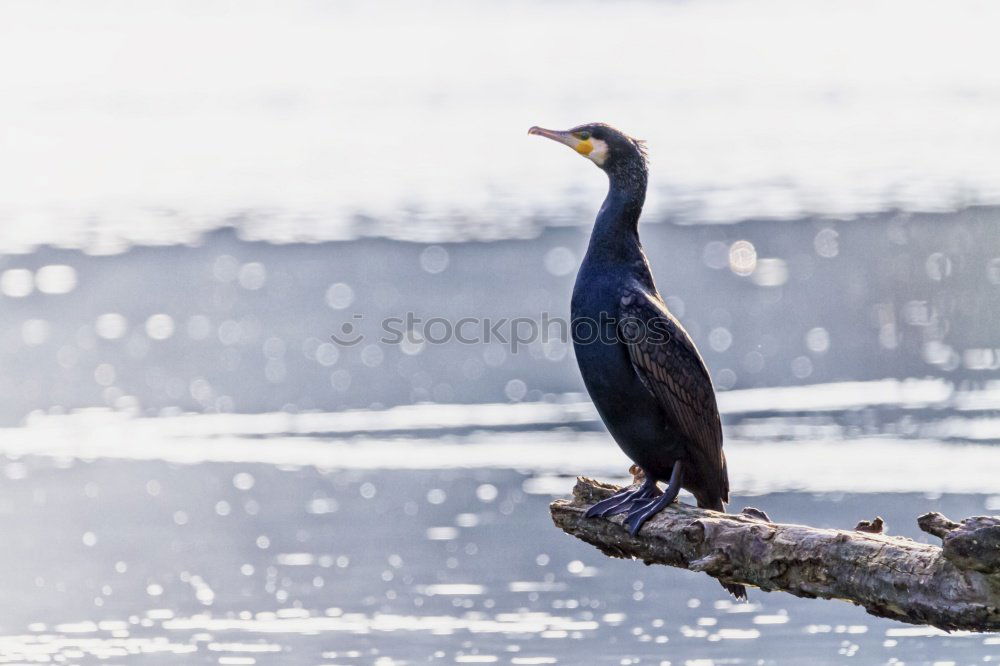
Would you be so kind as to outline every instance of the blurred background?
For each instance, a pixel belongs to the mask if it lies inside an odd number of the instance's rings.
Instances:
[[[418,324],[397,345],[380,341],[386,318],[567,318],[573,280],[607,182],[599,170],[525,131],[603,120],[649,142],[652,179],[641,233],[663,295],[701,348],[720,393],[736,508],[751,502],[778,520],[845,528],[880,512],[894,533],[920,538],[913,518],[928,509],[963,516],[999,510],[1000,356],[1000,45],[994,37],[1000,9],[989,2],[622,2],[72,2],[8,0],[0,8],[0,527],[9,537],[0,579],[9,596],[0,615],[0,661],[88,663],[119,657],[137,663],[370,663],[634,664],[793,663],[979,663],[1000,657],[1000,641],[881,622],[845,605],[753,593],[750,605],[731,605],[709,578],[609,561],[551,528],[545,506],[581,473],[621,478],[628,465],[592,411],[566,340],[435,344]],[[359,344],[336,344],[347,325]]]

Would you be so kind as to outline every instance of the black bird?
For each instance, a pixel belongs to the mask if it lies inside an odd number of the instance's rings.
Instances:
[[[692,339],[668,309],[656,288],[647,259],[640,242],[637,227],[647,189],[648,171],[644,144],[607,125],[595,122],[562,132],[533,127],[528,132],[565,144],[594,162],[609,177],[609,191],[600,210],[573,291],[571,309],[574,349],[585,385],[605,425],[624,453],[644,471],[646,481],[634,492],[627,489],[591,507],[586,517],[625,514],[629,532],[635,536],[647,520],[674,501],[681,487],[693,493],[699,507],[723,511],[730,491],[719,414],[710,374]],[[737,599],[747,598],[744,586],[723,584]],[[662,495],[656,485],[659,480],[669,483]]]

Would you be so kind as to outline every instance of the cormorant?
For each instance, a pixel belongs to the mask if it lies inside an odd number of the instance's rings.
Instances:
[[[562,143],[594,162],[609,177],[609,191],[597,216],[588,247],[573,289],[571,312],[574,349],[584,383],[604,423],[619,446],[645,473],[645,482],[636,490],[626,489],[588,509],[587,517],[627,514],[625,524],[634,536],[647,520],[674,501],[682,487],[695,496],[698,506],[723,512],[730,492],[720,419],[711,378],[701,355],[680,322],[670,313],[657,290],[636,230],[647,190],[648,169],[644,144],[605,124],[593,122],[563,132],[533,127],[528,132]],[[723,584],[737,599],[747,598],[744,586]],[[659,480],[669,483],[662,495],[656,485]]]

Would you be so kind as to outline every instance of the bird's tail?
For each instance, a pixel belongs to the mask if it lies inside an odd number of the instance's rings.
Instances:
[[[748,600],[747,591],[745,586],[741,584],[720,583],[736,600],[744,602]]]
[[[739,601],[748,601],[747,588],[741,584],[732,584],[719,581],[720,583],[733,597]],[[725,504],[721,498],[717,497],[707,501],[698,500],[698,507],[714,510],[721,512],[725,512]]]

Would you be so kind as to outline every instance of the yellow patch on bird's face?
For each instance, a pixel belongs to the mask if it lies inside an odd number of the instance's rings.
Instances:
[[[588,151],[584,154],[596,164],[599,166],[603,166],[608,154],[608,146],[605,141],[598,139],[591,139],[585,142],[589,145]]]
[[[594,147],[593,143],[589,139],[587,140],[580,141],[575,145],[575,150],[579,153],[583,155],[589,155],[593,151]]]

